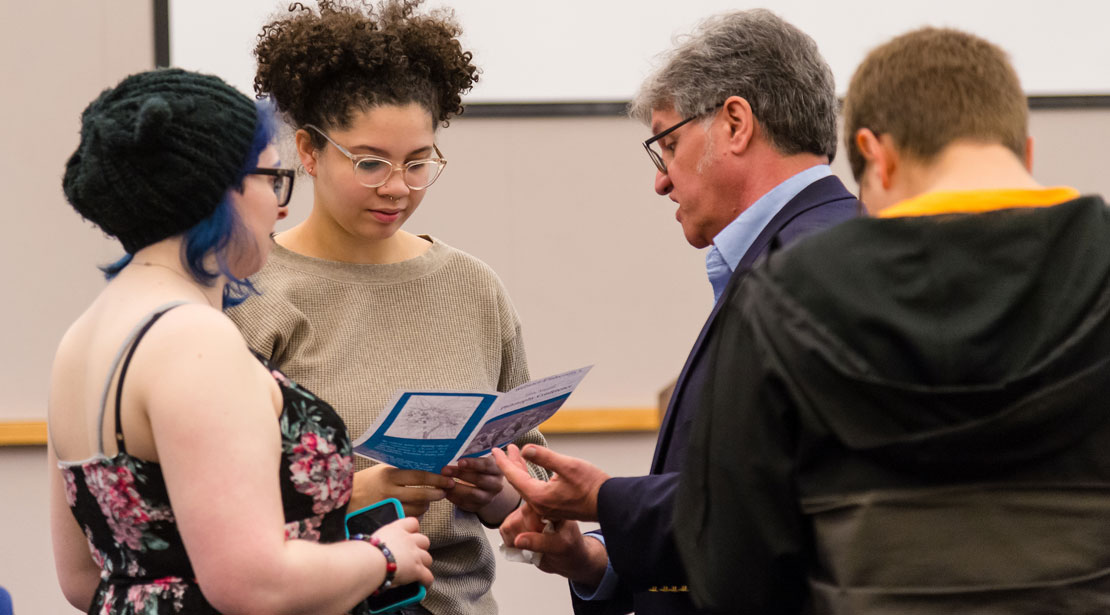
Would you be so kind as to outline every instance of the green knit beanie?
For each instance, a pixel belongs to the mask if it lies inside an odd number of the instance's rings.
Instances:
[[[121,242],[128,253],[186,231],[213,213],[231,188],[239,186],[247,168],[259,118],[254,102],[217,77],[174,69],[160,69],[129,76],[94,100],[82,113],[81,142],[68,161],[63,180],[64,194],[75,209],[84,217]]]

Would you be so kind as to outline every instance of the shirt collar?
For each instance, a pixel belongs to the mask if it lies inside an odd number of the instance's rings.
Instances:
[[[714,291],[715,300],[719,298],[727,282],[743,257],[769,222],[779,211],[805,188],[816,181],[833,174],[828,164],[821,164],[809,168],[789,178],[762,196],[715,236],[706,256],[707,273]]]
[[[798,173],[779,184],[756,201],[714,237],[713,244],[727,263],[730,269],[734,271],[742,258],[772,218],[789,202],[813,182],[833,174],[828,164],[819,164]]]

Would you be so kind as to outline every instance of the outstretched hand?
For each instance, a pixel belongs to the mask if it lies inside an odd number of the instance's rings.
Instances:
[[[495,448],[491,454],[506,478],[528,504],[542,517],[551,520],[571,520],[594,521],[598,519],[597,506],[598,492],[601,486],[609,477],[605,472],[583,460],[559,454],[546,448],[529,444],[522,451],[510,443],[505,453]],[[528,472],[526,461],[543,467],[554,473],[548,483],[534,478]]]

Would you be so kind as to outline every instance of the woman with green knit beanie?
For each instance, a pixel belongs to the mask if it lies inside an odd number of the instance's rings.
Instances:
[[[486,264],[432,236],[410,233],[402,228],[426,198],[430,200],[450,154],[436,145],[436,130],[462,111],[461,97],[479,77],[470,52],[459,43],[460,29],[449,10],[419,12],[419,0],[385,0],[378,4],[321,0],[316,7],[297,4],[262,29],[257,46],[256,94],[269,96],[293,131],[300,161],[312,184],[313,207],[306,220],[276,236],[271,260],[252,280],[262,296],[229,312],[253,349],[332,402],[355,438],[368,428],[398,389],[505,391],[529,380],[519,318],[500,279]],[[430,538],[435,580],[424,601],[410,612],[440,615],[488,615],[498,610],[490,590],[496,561],[483,526],[497,526],[519,504],[519,497],[489,457],[463,460],[439,474],[396,468],[355,457],[354,506],[389,497],[397,498]],[[516,442],[544,444],[543,436],[534,430]]]
[[[252,354],[222,309],[252,294],[246,278],[263,267],[271,248],[270,234],[291,194],[293,172],[280,168],[273,138],[272,112],[215,77],[173,69],[134,74],[102,93],[81,115],[81,142],[66,165],[63,186],[67,199],[83,217],[120,241],[128,254],[107,268],[109,283],[64,335],[53,364],[48,409],[52,539],[59,581],[68,602],[92,615],[254,613],[346,614],[381,585],[431,581],[429,543],[412,518],[381,527],[369,541],[345,541],[344,519],[352,486],[351,445],[342,421],[330,406]]]

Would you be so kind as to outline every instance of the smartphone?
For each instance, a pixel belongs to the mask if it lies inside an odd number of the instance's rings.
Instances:
[[[370,535],[381,527],[404,516],[401,504],[396,498],[389,498],[347,514],[345,521],[347,539],[356,534]],[[421,584],[416,582],[393,588],[376,596],[369,596],[352,611],[355,615],[386,613],[399,609],[410,604],[419,602],[426,596],[426,590]]]

